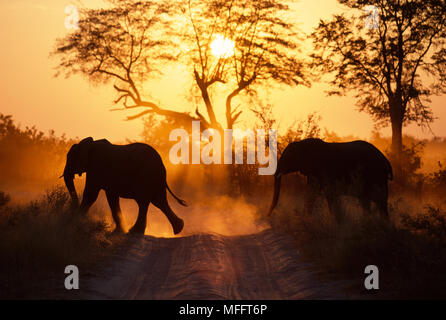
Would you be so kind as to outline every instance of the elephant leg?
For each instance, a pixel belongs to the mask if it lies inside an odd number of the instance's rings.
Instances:
[[[318,195],[316,191],[312,188],[308,188],[305,195],[304,206],[304,213],[310,215],[312,214],[314,206],[316,200]]]
[[[109,205],[111,209],[112,215],[114,221],[116,226],[113,232],[118,233],[124,233],[124,221],[121,210],[119,202],[119,198],[117,195],[110,192],[106,192],[106,197]]]
[[[335,192],[331,191],[327,191],[326,193],[326,197],[329,211],[335,218],[338,223],[341,223],[344,219],[344,215],[343,208],[341,208],[341,203],[339,194]]]
[[[304,213],[307,214],[311,215],[312,214],[317,197],[320,195],[321,189],[319,181],[318,181],[312,177],[308,177],[308,182],[307,187],[305,192],[304,207]]]
[[[387,220],[389,219],[388,207],[387,200],[388,199],[383,200],[378,203],[377,204],[379,211],[381,217]]]
[[[140,234],[144,234],[146,228],[147,220],[147,212],[150,202],[142,201],[138,201],[139,210],[137,219],[134,225],[130,230],[129,232],[131,233]]]
[[[181,232],[184,226],[184,221],[176,215],[170,207],[167,201],[166,195],[166,191],[164,190],[162,194],[158,199],[153,201],[153,204],[159,208],[165,215],[171,224],[175,235]]]
[[[388,191],[387,180],[384,185],[379,188],[376,192],[376,196],[374,197],[374,201],[376,204],[379,211],[380,216],[385,219],[389,219],[388,206]]]
[[[92,187],[87,181],[86,186],[83,195],[82,201],[79,209],[81,213],[85,214],[87,213],[89,209],[97,199],[100,189],[95,187]]]
[[[363,196],[359,199],[360,203],[361,206],[365,214],[370,216],[371,214],[371,201],[369,196],[368,195],[364,195],[366,196]]]

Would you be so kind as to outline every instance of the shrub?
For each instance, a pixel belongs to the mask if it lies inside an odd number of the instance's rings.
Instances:
[[[408,230],[414,233],[422,235],[434,241],[446,244],[446,213],[439,208],[434,207],[431,205],[427,205],[424,212],[412,215],[406,213],[402,213],[400,217],[402,225]]]
[[[62,173],[66,154],[69,148],[74,142],[63,135],[59,137],[52,131],[46,134],[38,130],[34,127],[27,127],[23,129],[13,121],[12,116],[0,114],[0,187],[4,190],[7,188],[10,193],[16,190],[20,191],[34,189],[42,190],[42,186],[49,186],[54,184],[57,179]]]
[[[442,198],[446,192],[446,170],[443,166],[441,162],[439,160],[438,164],[438,168],[437,170],[426,175],[425,176],[425,191],[434,196]]]
[[[10,196],[4,193],[5,192],[0,192],[0,207],[1,207],[7,204],[10,200]]]
[[[0,264],[0,296],[10,298],[38,298],[45,297],[45,292],[50,294],[63,288],[64,271],[65,265],[74,264],[80,268],[91,267],[113,247],[112,239],[108,233],[107,225],[94,214],[81,215],[70,208],[69,196],[62,187],[56,187],[49,191],[38,200],[33,201],[26,205],[11,207],[6,206],[0,209],[0,260],[5,263]]]
[[[379,297],[384,298],[445,298],[446,294],[443,287],[446,280],[444,273],[446,266],[446,213],[439,208],[429,206],[420,211],[416,209],[412,212],[402,212],[399,205],[391,206],[391,215],[395,221],[390,223],[375,216],[365,216],[352,201],[348,201],[346,211],[350,212],[342,223],[337,224],[332,216],[322,206],[311,215],[302,213],[301,204],[295,204],[292,210],[290,205],[279,207],[275,215],[269,219],[272,226],[293,235],[299,249],[305,258],[318,263],[326,270],[341,278],[351,279],[356,277],[357,287],[353,291],[357,294],[364,290],[362,286],[365,266],[370,265],[377,265],[381,274]]]

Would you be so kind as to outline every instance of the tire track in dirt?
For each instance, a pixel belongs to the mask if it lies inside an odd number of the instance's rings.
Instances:
[[[332,299],[349,298],[344,292],[352,283],[324,279],[313,264],[302,262],[291,237],[268,229],[257,234],[238,236],[225,236],[213,234],[201,234],[176,238],[159,238],[148,236],[131,238],[124,254],[102,269],[101,273],[84,278],[80,294],[82,299],[294,299]]]

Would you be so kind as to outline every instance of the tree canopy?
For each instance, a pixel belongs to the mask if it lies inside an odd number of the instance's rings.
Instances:
[[[303,62],[298,57],[299,39],[293,23],[283,18],[289,7],[283,1],[269,0],[230,0],[184,0],[173,2],[151,1],[109,0],[109,7],[98,9],[80,9],[79,28],[57,41],[53,55],[59,58],[58,72],[68,76],[78,72],[94,82],[112,82],[118,96],[115,102],[123,105],[124,109],[147,108],[128,119],[134,119],[150,113],[170,117],[182,125],[194,120],[200,120],[204,127],[222,128],[221,120],[217,119],[210,89],[216,83],[224,84],[228,93],[226,100],[226,127],[231,128],[241,115],[242,109],[233,109],[232,102],[235,97],[243,93],[254,97],[258,89],[273,82],[286,85],[309,84],[305,75]],[[197,107],[194,113],[176,111],[175,107],[168,109],[145,98],[143,83],[162,72],[167,63],[181,63],[190,67],[192,81],[200,93],[206,112]],[[231,54],[217,54],[212,51],[212,43],[219,37],[234,44]]]
[[[446,26],[445,21],[446,3],[442,0],[338,0],[349,9],[348,13],[334,15],[330,20],[322,20],[311,35],[314,46],[312,66],[320,74],[328,74],[333,76],[328,80],[333,89],[328,94],[344,94],[349,91],[354,91],[360,110],[368,112],[381,125],[392,124],[392,150],[397,154],[402,152],[402,126],[411,122],[426,126],[434,119],[429,104],[432,95],[445,93],[446,68],[445,59],[445,38]],[[375,25],[366,25],[371,11],[363,11],[367,5],[378,12],[378,19]]]
[[[254,97],[258,89],[274,82],[288,85],[309,84],[305,72],[305,66],[299,55],[299,49],[301,38],[293,22],[284,18],[290,9],[286,1],[266,0],[215,0],[209,1],[191,0],[183,10],[186,14],[192,28],[185,38],[193,49],[191,60],[193,64],[195,80],[205,103],[211,123],[216,121],[213,111],[213,105],[208,92],[209,88],[216,83],[222,83],[229,87],[226,99],[226,124],[228,128],[232,128],[242,111],[232,109],[232,100],[243,92]],[[212,43],[216,36],[221,36],[234,42],[234,51],[232,55],[215,57],[212,52]]]

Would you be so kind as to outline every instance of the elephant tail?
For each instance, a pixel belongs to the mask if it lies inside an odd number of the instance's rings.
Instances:
[[[183,206],[186,206],[187,208],[187,203],[183,200],[179,198],[172,192],[167,183],[166,181],[166,185],[167,189],[170,193],[178,202],[180,204]]]

